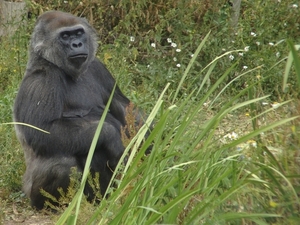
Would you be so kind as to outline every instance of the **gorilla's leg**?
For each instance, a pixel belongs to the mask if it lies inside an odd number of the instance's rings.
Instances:
[[[92,180],[86,182],[85,188],[84,189],[84,193],[87,198],[88,201],[93,202],[95,199],[97,203],[99,199],[94,198],[98,195],[94,192],[96,191],[97,193],[98,189],[94,189],[99,185],[100,185],[100,192],[102,196],[103,196],[107,189],[113,173],[113,171],[108,164],[108,160],[107,155],[103,152],[105,151],[96,151],[93,156],[90,167],[90,175],[93,179],[92,183],[88,183]],[[86,158],[84,157],[78,157],[79,167],[83,169],[86,162]],[[96,178],[96,172],[98,177],[99,175],[99,179],[98,181],[93,178]]]
[[[38,209],[42,209],[46,200],[49,200],[53,205],[57,204],[50,201],[50,200],[41,194],[41,189],[49,193],[58,199],[60,195],[57,188],[61,188],[66,192],[70,182],[71,167],[77,167],[78,169],[76,159],[73,157],[62,157],[54,157],[49,159],[42,157],[37,158],[33,161],[31,166],[28,167],[24,176],[24,181],[28,181],[24,185],[24,190],[26,194],[30,197],[32,206]]]
[[[91,175],[95,177],[95,173],[99,173],[99,178],[100,190],[102,197],[107,189],[113,173],[124,151],[124,147],[121,138],[120,130],[121,124],[117,121],[108,113],[106,120],[103,125],[93,157],[91,163],[90,167]],[[94,199],[95,195],[93,192],[93,190],[87,182],[85,189],[85,194],[90,202]],[[77,159],[80,168],[84,168],[86,161],[86,157],[79,157],[78,155]]]

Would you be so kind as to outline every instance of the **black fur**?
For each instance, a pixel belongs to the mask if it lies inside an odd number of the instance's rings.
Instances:
[[[90,145],[100,118],[113,88],[115,81],[107,69],[95,56],[97,46],[95,30],[84,20],[64,12],[52,11],[43,14],[39,17],[31,39],[28,64],[25,75],[16,98],[14,108],[14,120],[35,126],[50,132],[49,134],[24,126],[16,125],[17,136],[24,150],[27,168],[23,178],[24,183],[23,190],[31,199],[32,206],[40,210],[44,207],[45,197],[41,195],[40,189],[43,189],[56,197],[60,197],[57,188],[61,187],[66,190],[69,184],[70,167],[76,167],[79,172],[83,170]],[[130,102],[117,87],[97,145],[91,166],[91,171],[100,173],[101,194],[105,192],[112,175],[112,171],[118,162],[124,150],[121,139],[120,128],[125,125],[125,109]],[[76,31],[78,27],[84,31],[84,36]],[[62,37],[64,31],[71,32],[69,36]],[[73,42],[77,42],[74,48]],[[76,49],[80,44],[80,50]]]

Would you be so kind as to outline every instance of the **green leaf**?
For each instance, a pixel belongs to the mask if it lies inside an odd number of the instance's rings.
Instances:
[[[288,41],[288,44],[291,51],[289,53],[287,61],[283,78],[283,81],[282,90],[285,91],[287,87],[287,81],[290,71],[293,61],[294,61],[296,73],[297,75],[298,85],[300,88],[300,59],[297,53],[297,52],[300,48],[300,45],[295,45],[290,41]]]

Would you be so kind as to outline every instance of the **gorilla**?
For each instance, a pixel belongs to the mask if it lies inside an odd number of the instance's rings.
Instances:
[[[71,169],[75,168],[79,171],[83,171],[90,146],[99,121],[114,87],[115,81],[111,74],[95,56],[97,48],[97,36],[95,31],[86,20],[61,11],[50,11],[41,15],[37,20],[31,39],[29,49],[29,57],[25,74],[20,86],[14,105],[14,121],[29,124],[50,132],[48,134],[27,126],[16,125],[16,133],[24,151],[26,166],[26,171],[23,177],[23,190],[28,197],[30,197],[32,206],[37,209],[42,209],[47,198],[41,194],[41,188],[58,199],[59,195],[58,188],[67,189],[70,182]],[[126,108],[130,103],[117,86],[97,144],[90,168],[91,173],[100,173],[99,179],[101,194],[105,193],[115,168],[124,150],[121,138],[121,128],[126,126],[125,116]],[[89,188],[85,188],[85,193],[89,198],[94,196]],[[136,116],[136,120],[140,120],[140,116]]]

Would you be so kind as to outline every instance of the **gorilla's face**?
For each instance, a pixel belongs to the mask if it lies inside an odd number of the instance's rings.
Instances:
[[[63,47],[62,48],[66,50],[66,57],[67,57],[70,64],[78,69],[85,63],[87,59],[89,54],[87,34],[82,26],[74,26],[76,27],[64,28],[59,34],[59,41]]]
[[[31,43],[32,52],[61,68],[67,75],[75,79],[86,70],[90,62],[94,59],[97,46],[97,40],[95,30],[83,19],[79,18],[67,13],[52,11],[53,12],[48,12],[39,17]]]

